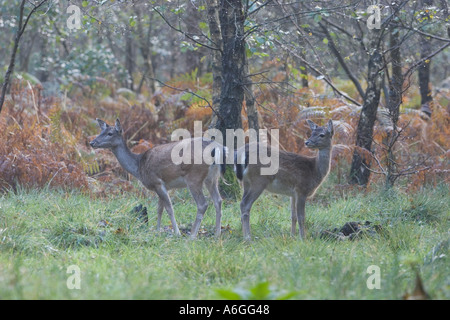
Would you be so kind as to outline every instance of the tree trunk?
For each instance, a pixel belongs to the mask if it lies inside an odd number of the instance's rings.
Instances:
[[[244,25],[245,17],[241,0],[220,0],[219,13],[220,28],[223,48],[221,65],[222,73],[219,108],[217,121],[215,127],[222,133],[224,146],[227,144],[226,137],[226,129],[235,129],[242,128],[242,122],[241,115],[242,105],[245,94],[245,84],[247,71],[245,51],[245,40]],[[221,194],[227,198],[236,199],[240,198],[240,188],[234,173],[230,166],[228,166],[224,176],[230,185],[220,184]]]
[[[448,17],[449,15],[449,10],[447,0],[440,0],[440,4],[443,11],[443,15],[444,17]],[[450,39],[450,24],[447,20],[447,35]]]
[[[217,122],[218,118],[216,112],[220,111],[219,110],[220,102],[220,95],[222,83],[222,53],[223,49],[220,25],[219,14],[219,7],[218,0],[210,0],[206,1],[207,5],[207,12],[209,29],[210,33],[210,37],[213,43],[213,46],[219,50],[212,50],[212,61],[211,65],[213,78],[212,91],[212,107],[214,111],[211,118],[210,128],[216,127]]]
[[[249,129],[259,130],[258,112],[255,103],[255,98],[253,92],[253,87],[251,77],[249,77],[249,72],[248,63],[246,59],[245,65],[246,63],[245,72],[245,79],[246,83],[244,89],[244,94],[245,98],[247,115],[248,119],[248,125]]]
[[[45,82],[48,80],[50,73],[49,75],[49,70],[45,67],[46,63],[46,59],[48,54],[47,50],[48,46],[47,36],[43,36],[41,37],[40,38],[40,42],[41,41],[39,50],[40,54],[40,67],[38,72],[37,73],[37,77],[41,82]]]
[[[19,53],[19,60],[20,70],[24,72],[28,72],[29,66],[30,57],[31,55],[35,40],[38,36],[38,32],[34,32],[36,33],[30,35],[30,39],[28,39],[24,42],[28,45],[25,47],[22,45],[21,51],[20,49]]]
[[[126,38],[125,49],[125,66],[128,74],[127,81],[127,88],[133,91],[134,91],[134,82],[133,77],[134,69],[133,48],[133,41],[131,31],[127,29],[125,37]]]
[[[11,77],[14,71],[15,62],[16,54],[18,49],[19,41],[20,37],[16,36],[12,53],[10,59],[10,63],[4,78],[4,81],[2,87],[2,91],[0,97],[0,112],[1,112],[5,98],[7,90],[11,80]]]
[[[244,95],[244,88],[246,64],[245,53],[244,23],[245,19],[241,0],[220,0],[219,15],[221,31],[223,43],[222,68],[222,81],[219,112],[219,118],[216,124],[216,128],[222,132],[224,139],[224,143],[226,143],[226,129],[233,129],[242,128],[241,112]]]
[[[371,30],[370,48],[370,52],[368,67],[368,85],[364,96],[364,100],[357,128],[356,137],[356,147],[354,151],[350,173],[350,183],[354,184],[365,185],[368,183],[370,175],[370,157],[364,154],[363,150],[370,152],[372,143],[373,129],[380,97],[382,78],[382,70],[383,66],[382,55],[379,48],[380,38],[380,31],[376,29]]]
[[[24,10],[26,1],[22,0],[21,2],[18,19],[18,26],[16,34],[14,40],[14,44],[10,59],[9,65],[4,78],[0,95],[0,112],[1,112],[5,99],[8,88],[10,84],[11,78],[14,71],[16,55],[19,47],[20,40],[31,17],[43,4],[47,2],[47,0],[43,0],[39,3],[35,5],[28,15],[24,21]]]
[[[398,30],[391,30],[390,35],[390,43],[391,53],[390,51],[392,70],[392,75],[389,84],[389,96],[387,108],[388,108],[394,128],[396,127],[399,117],[400,105],[402,101],[402,94],[403,80],[401,54],[400,47],[399,34]]]
[[[402,100],[403,80],[401,55],[399,35],[399,31],[391,27],[390,32],[390,46],[391,50],[390,53],[392,69],[392,75],[389,82],[389,91],[387,107],[390,117],[392,123],[392,127],[385,139],[385,145],[387,152],[387,157],[386,162],[387,172],[385,184],[386,188],[392,187],[398,176],[396,173],[397,171],[397,162],[395,161],[394,146],[398,136],[397,124],[399,119],[400,107]]]
[[[139,47],[144,63],[144,71],[140,82],[137,91],[139,93],[141,93],[142,87],[145,80],[148,84],[153,94],[156,89],[154,78],[155,78],[153,64],[151,59],[152,49],[152,45],[150,39],[152,31],[152,11],[148,12],[149,18],[149,25],[146,33],[144,35],[143,27],[143,23],[141,15],[141,8],[135,7],[135,13],[137,17],[137,28],[139,40]]]
[[[430,70],[431,60],[427,59],[418,68],[418,76],[419,88],[421,96],[421,110],[428,115],[431,116],[432,110],[432,95],[430,79]],[[430,39],[422,35],[420,43],[420,47],[421,59],[427,57],[431,52],[431,39]],[[427,6],[428,7],[433,5],[433,0],[422,0],[421,4],[424,10]],[[428,15],[428,21],[431,19]]]
[[[425,113],[431,116],[432,110],[432,95],[430,79],[430,69],[431,61],[426,59],[418,69],[418,75],[419,87],[421,98],[421,110]],[[426,58],[431,52],[431,41],[425,37],[422,37],[420,44],[421,55],[421,59]]]

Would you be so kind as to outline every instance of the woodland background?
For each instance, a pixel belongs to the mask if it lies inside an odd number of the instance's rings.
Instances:
[[[2,1],[1,16],[2,96],[6,97],[0,115],[1,131],[0,188],[7,189],[20,185],[30,187],[54,186],[99,191],[97,181],[124,184],[125,175],[106,152],[93,152],[87,145],[88,139],[98,133],[94,121],[96,117],[112,121],[119,116],[128,142],[138,153],[153,145],[167,142],[173,129],[182,127],[192,130],[194,120],[202,120],[205,128],[279,128],[280,144],[284,150],[309,154],[303,143],[308,134],[304,119],[334,119],[336,131],[332,171],[339,171],[339,188],[348,185],[366,185],[374,181],[383,181],[388,188],[399,179],[410,189],[448,178],[450,64],[448,2],[435,0],[380,2],[380,28],[368,29],[370,1],[216,1]],[[80,29],[73,29],[72,12],[66,10],[71,3],[80,9]]]
[[[450,37],[449,10],[447,0],[340,1],[254,0],[126,1],[0,0],[0,299],[429,299],[449,299],[448,263],[449,231],[450,81]],[[109,150],[93,150],[88,144],[99,132],[95,117],[112,124],[118,116],[121,121],[127,143],[134,152],[142,152],[155,145],[168,142],[174,128],[193,130],[193,121],[202,120],[204,129],[251,128],[279,129],[281,149],[313,156],[315,152],[303,146],[310,132],[305,120],[312,119],[320,125],[333,118],[335,133],[330,175],[306,206],[307,240],[301,241],[290,235],[289,200],[276,195],[265,194],[253,206],[251,223],[254,242],[243,243],[239,213],[239,190],[222,188],[224,198],[222,238],[213,239],[214,215],[209,207],[196,242],[173,237],[167,215],[163,215],[163,233],[156,230],[156,198],[123,170]],[[175,216],[182,232],[186,234],[196,209],[188,190],[172,192]],[[368,267],[376,265],[381,270],[380,289],[368,288]],[[69,265],[81,269],[81,290],[68,286]],[[339,231],[352,224],[359,230],[349,234]],[[375,11],[372,4],[381,10],[378,29]],[[234,174],[228,171],[225,179],[231,182]]]

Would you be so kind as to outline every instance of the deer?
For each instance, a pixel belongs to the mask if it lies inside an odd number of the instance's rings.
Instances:
[[[257,143],[254,149],[248,143],[235,151],[235,171],[237,178],[241,181],[244,190],[242,200],[240,204],[242,229],[244,240],[251,241],[250,224],[250,211],[253,204],[265,190],[277,194],[290,196],[291,202],[291,235],[295,236],[298,221],[300,238],[305,240],[305,206],[307,198],[311,198],[327,176],[330,170],[333,130],[333,123],[330,119],[325,127],[319,126],[309,119],[307,121],[312,132],[310,137],[305,142],[306,147],[318,150],[317,156],[313,157],[278,150],[279,165],[278,170],[274,175],[262,175],[260,169],[265,166],[257,161],[253,164],[249,162],[249,150],[256,150],[267,148],[267,144]]]
[[[197,213],[195,221],[192,226],[190,235],[191,239],[196,239],[204,214],[209,206],[203,192],[203,186],[205,185],[213,201],[216,213],[215,237],[219,237],[221,232],[221,211],[222,199],[219,192],[218,185],[219,177],[224,175],[227,148],[214,141],[202,138],[191,138],[156,146],[140,154],[133,153],[127,146],[119,119],[116,120],[115,125],[111,126],[102,120],[97,118],[96,120],[101,130],[100,134],[89,143],[93,149],[108,149],[114,154],[122,168],[135,177],[149,190],[154,192],[158,195],[157,218],[156,230],[161,231],[161,217],[165,208],[170,219],[175,236],[180,236],[181,234],[175,219],[172,203],[168,190],[182,188],[188,188],[197,205]],[[209,164],[204,161],[200,164],[196,164],[192,161],[187,163],[175,164],[171,157],[172,151],[179,143],[188,143],[192,148],[196,139],[200,139],[202,151],[207,147],[211,149],[211,154],[214,159],[214,164]],[[191,151],[192,160],[195,155]],[[220,163],[219,159],[225,160]]]

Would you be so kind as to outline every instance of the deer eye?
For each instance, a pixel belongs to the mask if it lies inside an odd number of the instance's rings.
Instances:
[[[326,135],[322,133],[318,135],[320,136],[318,137],[324,137]]]
[[[112,132],[108,132],[108,136],[112,136],[114,134]]]

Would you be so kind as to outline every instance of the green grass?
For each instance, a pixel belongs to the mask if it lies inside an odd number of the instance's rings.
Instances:
[[[356,193],[346,199],[326,197],[323,192],[307,203],[307,241],[301,241],[290,236],[289,199],[267,194],[260,198],[252,208],[251,223],[253,240],[250,244],[242,241],[238,202],[224,202],[223,225],[229,227],[218,241],[212,235],[215,216],[212,203],[205,216],[203,235],[193,242],[186,236],[175,238],[168,232],[156,233],[156,197],[138,198],[131,195],[116,196],[108,199],[95,199],[77,192],[49,191],[23,191],[0,195],[0,299],[214,299],[226,297],[227,293],[240,292],[242,297],[258,288],[271,291],[266,297],[286,296],[295,299],[399,299],[414,288],[414,266],[419,268],[425,288],[431,297],[437,299],[450,299],[448,251],[449,237],[449,198],[447,186],[441,186],[410,195],[395,190],[388,193],[374,191],[369,194]],[[327,240],[319,237],[323,230],[342,226],[346,221],[367,221],[381,225],[382,232],[350,241]],[[196,207],[186,191],[179,191],[172,195],[177,221],[181,228],[189,228],[194,219]],[[381,289],[368,290],[366,283],[368,278],[367,269],[371,265],[380,266]],[[80,268],[81,289],[69,289],[67,268],[73,264]],[[149,213],[149,226],[145,225],[131,210],[138,204],[146,205]],[[164,213],[162,224],[166,227],[171,223]]]

